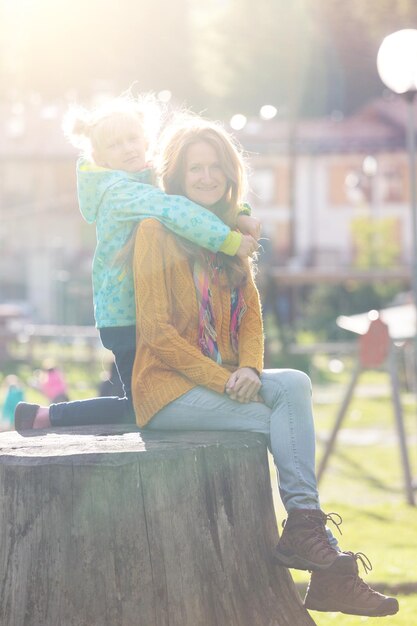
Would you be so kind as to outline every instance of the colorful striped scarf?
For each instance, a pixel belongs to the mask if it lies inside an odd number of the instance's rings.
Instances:
[[[199,344],[201,352],[221,365],[222,360],[217,341],[217,335],[212,305],[212,296],[210,288],[210,271],[214,280],[218,280],[218,275],[222,268],[217,265],[217,258],[216,254],[208,254],[208,264],[200,259],[195,259],[193,270],[193,277],[196,290],[199,312]],[[235,353],[238,354],[238,334],[241,321],[247,309],[241,288],[233,288],[231,291],[230,334],[232,347]]]

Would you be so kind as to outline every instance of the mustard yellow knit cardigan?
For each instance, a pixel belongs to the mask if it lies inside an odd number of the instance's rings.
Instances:
[[[251,367],[261,371],[263,366],[263,330],[259,294],[251,278],[243,291],[247,309],[239,328],[239,355],[233,351],[230,339],[230,290],[225,288],[227,278],[220,273],[220,281],[211,285],[212,301],[218,344],[223,363],[219,365],[201,352],[198,343],[198,307],[193,278],[188,259],[178,245],[176,237],[155,219],[145,219],[137,231],[133,265],[134,273],[137,325],[137,347],[132,379],[133,401],[138,425],[143,426],[162,408],[196,386],[203,386],[222,394],[231,372],[240,367]]]

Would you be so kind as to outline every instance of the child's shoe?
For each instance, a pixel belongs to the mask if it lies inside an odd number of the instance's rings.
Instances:
[[[38,411],[41,405],[23,402],[19,402],[15,409],[14,418],[15,430],[20,431],[29,430],[33,428],[33,424]]]

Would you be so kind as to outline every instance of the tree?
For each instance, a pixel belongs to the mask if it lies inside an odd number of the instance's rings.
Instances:
[[[37,91],[46,98],[55,98],[73,90],[84,96],[103,89],[121,92],[136,80],[138,91],[170,89],[177,99],[212,116],[238,112],[255,114],[264,103],[274,104],[284,113],[289,110],[304,115],[324,115],[335,109],[348,113],[381,92],[383,88],[377,75],[375,60],[379,44],[388,32],[414,25],[417,19],[417,4],[411,0],[257,0],[255,7],[251,0],[175,0],[155,0],[151,3],[144,0],[71,0],[16,0],[4,1],[0,3],[0,77],[7,90],[18,96]]]
[[[258,0],[255,8],[250,0],[230,0],[226,3],[220,3],[216,0],[207,0],[204,12],[208,19],[200,19],[195,28],[195,39],[197,74],[204,90],[208,94],[211,105],[220,105],[230,112],[257,113],[261,105],[269,102],[284,110],[297,110],[303,115],[323,115],[337,109],[347,114],[381,92],[383,88],[376,71],[376,56],[381,40],[389,32],[415,24],[417,17],[417,5],[411,0],[354,0],[347,2],[340,0]],[[196,9],[195,14],[204,15]]]
[[[347,114],[371,98],[379,95],[383,88],[376,70],[376,59],[379,46],[382,40],[387,34],[403,28],[409,28],[415,25],[417,17],[417,5],[411,0],[352,0],[348,3],[341,0],[321,0],[317,2],[310,1],[315,5],[315,20],[320,31],[320,37],[328,53],[336,61],[329,65],[329,80],[338,84],[341,91],[341,109]]]
[[[211,14],[210,22],[196,21],[196,56],[197,72],[204,90],[209,96],[211,106],[216,106],[216,100],[222,99],[223,107],[231,111],[256,112],[262,104],[273,103],[288,107],[288,102],[293,106],[298,103],[300,88],[303,83],[308,56],[311,52],[311,21],[305,10],[306,0],[294,0],[290,3],[285,3],[281,0],[258,0],[255,11],[251,0],[231,0],[227,4],[219,5],[212,0],[212,5],[217,7]]]
[[[353,220],[351,225],[353,241],[356,251],[355,266],[360,269],[381,268],[390,268],[398,264],[401,252],[400,243],[393,238],[393,234],[396,230],[397,222],[395,218],[387,218],[376,220],[369,217],[358,217]]]
[[[170,89],[180,98],[190,98],[198,89],[192,70],[192,54],[189,43],[189,26],[187,16],[187,0],[178,0],[174,3],[157,0],[149,3],[144,0],[122,0],[119,4],[112,0],[74,0],[70,3],[62,0],[38,0],[34,2],[15,0],[15,3],[3,3],[0,9],[4,63],[3,68],[5,84],[13,87],[17,93],[24,96],[36,91],[46,98],[62,97],[66,92],[74,90],[84,97],[101,90],[119,93],[137,80],[138,91]]]

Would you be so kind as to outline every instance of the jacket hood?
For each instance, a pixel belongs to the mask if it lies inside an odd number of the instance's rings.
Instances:
[[[101,167],[83,159],[79,159],[77,163],[77,185],[79,206],[82,215],[89,224],[94,223],[97,217],[98,211],[107,190],[117,184],[133,180],[138,182],[150,184],[152,181],[152,171],[149,167],[136,173],[130,173],[119,170],[113,170]]]

